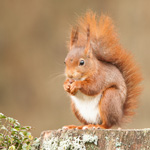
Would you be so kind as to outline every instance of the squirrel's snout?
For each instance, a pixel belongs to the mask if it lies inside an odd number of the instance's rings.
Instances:
[[[79,80],[81,78],[81,74],[79,72],[75,71],[66,71],[66,76],[71,79],[74,79]]]
[[[73,75],[71,74],[66,75],[69,77],[67,78],[73,78]]]
[[[71,79],[74,78],[74,74],[73,71],[67,70],[66,71],[66,76]]]

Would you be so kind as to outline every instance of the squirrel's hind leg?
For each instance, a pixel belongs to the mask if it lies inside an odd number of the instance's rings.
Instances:
[[[102,120],[102,124],[100,125],[102,128],[106,128],[106,129],[110,128],[114,125],[119,125],[123,116],[123,101],[124,101],[121,96],[120,91],[121,90],[112,87],[107,89],[106,89],[103,94],[103,96],[99,104],[100,115]]]

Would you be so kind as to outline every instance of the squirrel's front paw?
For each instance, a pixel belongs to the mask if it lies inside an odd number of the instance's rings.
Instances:
[[[81,84],[80,81],[77,81],[73,82],[70,86],[70,93],[73,95],[75,95],[80,88],[81,88]]]
[[[68,78],[64,83],[64,86],[63,84],[65,91],[70,92],[70,82]]]

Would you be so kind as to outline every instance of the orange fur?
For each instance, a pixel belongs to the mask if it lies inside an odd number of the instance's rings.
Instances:
[[[86,80],[82,81],[77,81],[72,84],[65,83],[64,87],[66,91],[74,95],[76,94],[78,90],[79,90],[85,94],[90,96],[100,94],[98,93],[103,93],[103,96],[99,104],[100,112],[102,121],[101,128],[109,128],[113,125],[116,125],[128,121],[133,114],[134,114],[134,110],[137,106],[137,98],[141,92],[141,88],[139,84],[142,79],[138,66],[135,62],[131,54],[127,51],[120,45],[118,37],[111,19],[107,16],[103,15],[98,18],[95,13],[91,12],[87,12],[85,16],[78,19],[77,29],[72,31],[70,42],[70,48],[71,54],[67,56],[66,61],[67,65],[66,72],[69,77],[73,78],[74,74],[73,75],[74,69],[78,64],[76,62],[84,54],[78,54],[74,52],[77,51],[82,52],[85,48],[85,55],[93,60],[93,67],[85,68],[85,70],[78,70],[78,72],[82,72],[86,78]],[[114,70],[117,77],[113,79],[111,83],[103,83],[103,78],[110,79],[106,75],[110,70]],[[86,124],[88,123],[81,117],[76,109],[73,104],[73,110],[80,121]],[[114,108],[119,113],[117,117],[117,115],[110,112],[112,111],[108,104],[110,101]],[[116,87],[120,86],[121,83],[122,86],[119,92]],[[114,66],[120,71],[121,75],[117,71],[113,66]],[[73,50],[72,49],[73,45],[78,50]],[[120,98],[124,94],[125,102],[122,97],[121,101]],[[72,62],[72,58],[76,58],[76,61]],[[98,78],[97,78],[98,73],[102,75]],[[113,95],[115,101],[111,100]],[[100,64],[97,63],[97,59],[98,60]],[[78,74],[79,80],[81,78]],[[111,114],[113,119],[111,121]],[[119,82],[118,78],[120,78],[120,83]],[[124,81],[120,77],[122,76]],[[124,83],[125,81],[125,85],[123,85],[123,81]],[[79,51],[78,48],[82,50]],[[92,53],[90,52],[92,48]],[[97,82],[100,84],[99,86]],[[67,88],[70,90],[69,92]],[[126,91],[126,93],[123,92]]]
[[[94,49],[97,54],[97,57],[101,60],[112,63],[113,64],[117,66],[122,73],[126,83],[127,89],[127,97],[124,106],[124,119],[126,120],[130,116],[134,115],[134,110],[137,106],[137,98],[138,96],[141,92],[141,88],[139,85],[142,79],[138,66],[134,61],[133,57],[130,53],[123,49],[119,42],[119,40],[115,31],[113,23],[110,17],[103,15],[99,18],[97,18],[96,14],[92,12],[87,12],[85,16],[78,19],[78,26],[80,31],[78,39],[78,44],[77,42],[76,46],[86,46],[87,42],[86,43],[87,26],[90,26],[90,34],[91,32],[90,38],[96,49]]]

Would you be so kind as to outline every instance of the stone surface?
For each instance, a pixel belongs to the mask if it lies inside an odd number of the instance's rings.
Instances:
[[[43,150],[63,150],[65,149],[70,150],[72,149],[77,150],[77,149],[86,150],[84,149],[90,150],[94,149],[94,150],[98,149],[103,150],[131,150],[145,150],[150,149],[150,130],[149,128],[147,129],[109,129],[105,130],[101,129],[87,129],[83,130],[73,129],[69,130],[65,129],[51,130],[42,132],[40,139],[40,145],[38,149]]]

